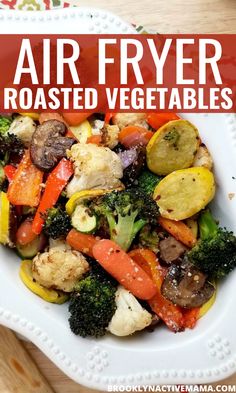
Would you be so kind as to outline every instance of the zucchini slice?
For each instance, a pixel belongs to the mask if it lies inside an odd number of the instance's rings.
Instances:
[[[88,207],[82,204],[78,204],[80,205],[77,205],[71,217],[71,222],[73,227],[77,230],[84,233],[90,233],[94,232],[97,227],[97,218],[95,215],[91,215],[89,211]]]
[[[176,170],[188,168],[192,166],[197,151],[200,143],[200,139],[197,128],[187,120],[181,120],[183,119],[171,121],[160,128],[158,130],[150,140],[147,146],[147,165],[151,171],[158,175],[167,175]]]
[[[183,220],[192,216],[201,210],[213,199],[215,192],[215,183],[213,174],[207,168],[201,167],[196,167],[175,171],[167,176],[159,183],[155,189],[153,197],[160,209],[160,214],[164,217],[174,220]]]

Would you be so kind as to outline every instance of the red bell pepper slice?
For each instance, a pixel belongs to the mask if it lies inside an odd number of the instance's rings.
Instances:
[[[179,116],[174,113],[151,113],[147,115],[147,120],[150,126],[156,130],[168,122],[174,120],[179,120],[180,118]]]
[[[37,234],[40,234],[42,230],[44,222],[43,216],[49,208],[52,208],[56,203],[61,193],[68,182],[68,181],[73,174],[73,167],[72,162],[66,159],[64,157],[49,175],[46,182],[45,186],[45,190],[41,199],[40,203],[33,221],[32,227],[32,231]]]
[[[105,119],[104,120],[106,124],[109,124],[111,119],[112,119],[112,118],[114,114],[115,113],[106,113],[105,115]]]
[[[199,318],[200,308],[199,306],[198,308],[188,309],[183,311],[184,319],[184,327],[186,328],[193,329],[195,326]]]
[[[10,165],[6,165],[3,169],[4,169],[5,176],[6,176],[9,183],[11,183],[13,180],[17,170],[17,168],[12,165],[8,164]]]
[[[157,293],[152,299],[148,300],[148,302],[152,310],[163,320],[170,330],[175,332],[179,331],[184,330],[184,317],[181,308],[175,305],[165,298],[161,293],[161,286],[164,279],[166,273],[166,269],[161,266],[155,254],[151,250],[147,249],[136,249],[128,253],[134,261],[140,265],[153,280],[155,284],[157,289]]]
[[[24,155],[17,169],[16,169],[14,177],[9,186],[7,194],[9,200],[11,204],[16,205],[20,205],[33,207],[37,207],[39,203],[40,199],[41,190],[41,186],[43,178],[43,172],[36,168],[32,162],[30,156],[29,150],[27,150]]]

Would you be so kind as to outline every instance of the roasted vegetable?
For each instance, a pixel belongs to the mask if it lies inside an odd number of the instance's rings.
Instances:
[[[6,133],[4,134],[0,133],[0,159],[3,163],[4,166],[10,162],[15,161],[19,162],[24,153],[24,146],[22,143],[15,135]]]
[[[151,250],[155,253],[157,253],[159,249],[159,237],[157,231],[150,225],[145,225],[141,230],[139,233],[138,242],[139,247],[144,248],[150,249]]]
[[[66,237],[71,228],[71,224],[69,215],[63,210],[59,207],[55,207],[48,209],[45,215],[46,218],[43,227],[43,232],[49,237],[53,239],[61,238],[62,237]]]
[[[146,169],[142,171],[137,180],[138,182],[138,187],[140,188],[147,193],[147,194],[152,196],[156,187],[162,179],[163,178],[153,173],[147,169]]]
[[[213,174],[208,169],[201,167],[196,167],[175,171],[164,178],[157,186],[153,196],[160,209],[160,213],[163,217],[178,221],[178,220],[182,220],[190,217],[204,208],[213,198],[215,194],[215,183]]]
[[[5,244],[9,244],[10,239],[9,239],[10,219],[10,204],[6,194],[2,190],[0,193],[0,243]]]
[[[47,210],[55,206],[64,188],[68,182],[73,173],[72,165],[70,161],[63,158],[49,175],[46,182],[44,192],[39,205],[33,221],[33,230],[36,234],[40,234],[43,228],[44,221],[44,217],[43,217]]]
[[[233,233],[219,227],[216,223],[210,211],[206,210],[201,214],[199,218],[200,240],[194,248],[188,252],[188,260],[198,268],[213,278],[222,278],[232,271],[236,266],[236,238]]]
[[[148,300],[148,304],[154,313],[158,315],[172,331],[176,332],[184,330],[183,321],[183,314],[181,309],[161,295],[161,287],[166,273],[166,269],[161,266],[156,255],[151,251],[147,249],[135,249],[137,250],[132,250],[129,254],[134,261],[151,277],[156,287],[156,292],[155,296]]]
[[[126,167],[123,172],[123,176],[122,181],[125,185],[127,187],[132,187],[137,182],[137,178],[138,178],[145,165],[146,161],[146,152],[145,148],[141,146],[136,148],[136,157],[131,163],[131,164]],[[132,149],[130,149],[131,153]]]
[[[207,281],[207,276],[194,266],[188,263],[184,262],[181,265],[172,264],[167,273],[161,287],[162,295],[168,299],[175,304],[185,308],[189,308],[200,307],[209,300],[212,296],[214,292],[215,288],[211,283]]]
[[[12,118],[11,117],[7,117],[0,115],[0,134],[6,134],[9,129],[12,122]]]
[[[38,206],[40,200],[41,190],[41,186],[43,179],[43,173],[39,169],[35,167],[30,158],[29,150],[27,150],[24,155],[24,156],[17,169],[13,179],[9,186],[7,195],[10,202],[14,205],[22,205],[27,206],[34,207]]]
[[[93,213],[91,211],[85,204],[80,204],[78,205],[77,205],[71,217],[71,223],[74,228],[79,231],[83,233],[94,233],[97,227],[97,216]]]
[[[12,123],[10,127],[9,132],[10,134],[14,134],[27,148],[31,142],[32,136],[36,128],[36,125],[32,118],[28,116],[17,116]]]
[[[40,297],[44,300],[51,303],[61,304],[67,301],[69,296],[62,292],[51,289],[44,288],[43,286],[36,282],[32,275],[32,261],[30,260],[23,260],[21,264],[20,270],[19,274],[22,281],[27,287],[32,292]]]
[[[156,291],[155,286],[153,282],[143,269],[138,266],[127,253],[122,250],[117,244],[110,240],[106,239],[102,239],[96,243],[93,247],[93,253],[94,257],[104,269],[122,285],[128,290],[135,296],[141,299],[145,300],[150,299],[155,295]]]
[[[43,171],[47,172],[53,169],[60,160],[64,157],[66,157],[66,150],[71,148],[74,142],[75,144],[75,139],[69,138],[64,136],[66,132],[66,128],[65,124],[59,121],[55,120],[49,120],[44,122],[38,126],[33,134],[30,147],[30,152],[32,161],[36,167]]]
[[[135,237],[145,224],[157,224],[157,219],[159,214],[158,209],[154,201],[141,190],[137,188],[130,188],[119,192],[114,191],[93,201],[90,207],[99,216],[104,216],[107,220],[110,230],[110,238],[125,250],[128,250]]]
[[[131,335],[137,331],[140,331],[144,329],[152,323],[152,315],[148,311],[144,309],[135,297],[127,290],[120,285],[117,290],[115,299],[117,308],[108,326],[108,331],[114,335],[122,337]]]
[[[198,131],[188,120],[175,120],[169,122],[161,127],[154,135],[147,146],[147,164],[150,170],[158,175],[167,175],[176,170],[188,168],[193,164],[194,158],[200,143]]]
[[[32,269],[33,278],[40,284],[45,287],[51,289],[51,288],[61,290],[65,292],[72,292],[75,285],[89,269],[88,263],[84,256],[79,252],[71,249],[64,242],[60,242],[58,246],[50,246],[49,250],[36,255],[33,260]]]
[[[115,298],[116,288],[110,281],[94,272],[92,272],[83,279],[79,281],[75,287],[75,292],[71,299],[69,307],[70,316],[69,321],[72,332],[83,337],[100,337],[105,335],[108,326],[115,312],[116,308]]]
[[[70,130],[75,139],[81,143],[86,143],[88,139],[88,138],[92,136],[92,128],[88,120],[84,120],[82,123],[76,126],[70,126]]]
[[[74,172],[74,176],[67,187],[67,196],[68,198],[72,197],[74,193],[81,191],[95,188],[104,189],[112,189],[122,185],[119,179],[121,179],[123,175],[123,171],[121,161],[117,154],[112,151],[108,148],[97,146],[93,144],[84,144],[76,143],[67,153],[68,158],[73,162]]]
[[[179,116],[174,113],[149,113],[147,117],[147,121],[150,126],[154,129],[157,130],[162,126],[170,121],[180,119]]]
[[[193,234],[191,230],[184,222],[171,220],[160,216],[158,221],[162,228],[172,235],[175,239],[179,241],[188,247],[192,247],[196,244],[197,240],[195,236]]]
[[[210,170],[212,169],[213,165],[213,160],[207,148],[204,144],[201,144],[196,153],[193,164],[194,167],[204,167]]]

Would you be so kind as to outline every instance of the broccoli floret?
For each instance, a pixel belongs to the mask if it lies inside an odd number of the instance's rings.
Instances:
[[[157,225],[157,220],[159,213],[158,207],[153,199],[147,195],[141,190],[137,188],[130,188],[119,192],[114,191],[99,198],[94,202],[92,203],[91,207],[98,216],[105,216],[109,226],[110,238],[126,251],[130,248],[131,244],[138,232],[142,229],[144,225],[149,224]]]
[[[100,337],[104,335],[116,309],[115,297],[116,287],[104,279],[92,272],[90,273],[76,285],[75,292],[72,296],[70,301],[69,310],[71,314],[69,318],[69,322],[72,332],[83,337]]]
[[[12,119],[8,117],[5,117],[0,115],[0,134],[5,134],[9,129],[12,122]]]
[[[24,152],[24,146],[22,142],[13,134],[6,133],[4,134],[0,132],[0,159],[4,164],[5,165],[15,158],[15,157],[20,158],[23,156]]]
[[[145,225],[141,230],[139,234],[138,243],[138,245],[142,248],[146,248],[150,249],[155,253],[157,253],[159,250],[159,237],[157,231],[154,229],[149,225]]]
[[[45,234],[53,239],[57,239],[63,237],[67,235],[71,228],[71,224],[69,215],[63,210],[59,207],[53,207],[55,208],[48,209],[46,215],[45,224],[44,222],[43,230]]]
[[[196,246],[188,252],[187,257],[193,264],[212,278],[220,278],[225,276],[233,270],[236,266],[236,238],[233,233],[219,227],[213,217],[210,211],[206,209],[200,216],[199,220],[200,240]]]
[[[105,270],[104,269],[95,259],[88,256],[86,256],[86,258],[89,264],[90,269],[89,274],[99,278],[99,280],[103,282],[110,283],[112,286],[117,287],[118,284],[116,280]]]
[[[163,178],[153,173],[147,169],[144,169],[138,178],[138,187],[142,189],[145,193],[151,196],[153,195],[155,188],[157,185],[162,179]]]

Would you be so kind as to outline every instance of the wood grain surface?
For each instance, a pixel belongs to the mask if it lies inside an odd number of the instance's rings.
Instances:
[[[85,0],[79,0],[79,4],[83,6],[92,6],[107,9],[114,12],[128,21],[143,25],[161,33],[236,33],[236,0],[189,0],[187,1],[181,0]],[[75,383],[68,378],[59,370],[31,343],[24,343],[24,345],[31,355],[37,364],[39,368],[53,387],[56,393],[89,393],[94,392]],[[235,375],[220,383],[224,384],[236,384],[236,374]],[[78,0],[71,0],[72,3],[78,4]],[[0,393],[6,392],[0,389]]]
[[[36,365],[28,353],[15,336],[10,330],[0,326],[0,393],[53,393],[53,391],[45,379],[39,371]]]

